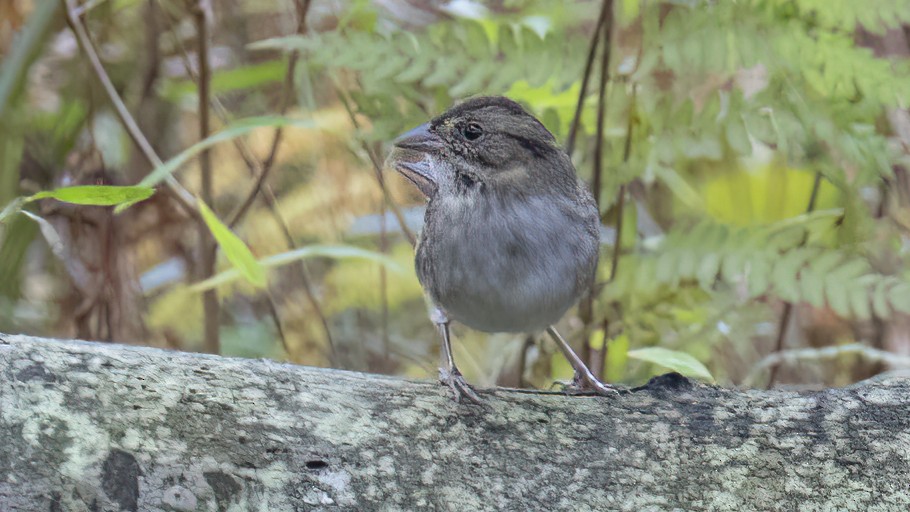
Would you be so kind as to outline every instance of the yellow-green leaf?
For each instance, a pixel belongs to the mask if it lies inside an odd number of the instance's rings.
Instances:
[[[709,381],[714,382],[714,378],[705,366],[699,361],[689,354],[682,352],[659,347],[649,347],[630,351],[627,353],[628,357],[656,364],[670,369],[688,377],[700,378]]]
[[[239,274],[251,283],[260,287],[265,287],[267,280],[267,276],[265,270],[243,241],[238,238],[227,226],[223,224],[205,203],[201,199],[197,199],[197,203],[200,213],[224,254]]]
[[[100,185],[91,185],[87,186],[78,186],[59,188],[54,190],[39,192],[27,198],[26,201],[32,201],[47,198],[52,198],[64,202],[81,205],[106,206],[112,206],[124,204],[132,204],[147,199],[154,193],[154,189],[148,186],[122,186]]]

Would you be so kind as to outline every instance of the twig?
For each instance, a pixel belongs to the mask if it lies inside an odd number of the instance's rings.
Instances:
[[[780,353],[783,349],[787,329],[792,315],[793,303],[785,301],[784,306],[778,326],[774,350],[770,355]],[[816,172],[810,197],[806,210],[806,214],[812,212],[815,208],[816,203],[821,183],[822,176],[820,172]],[[780,361],[771,365],[769,377],[766,389],[771,389],[776,381],[780,366]],[[806,241],[805,238],[800,245],[804,245]]]
[[[235,226],[248,211],[267,178],[274,165],[274,161],[283,136],[283,127],[278,127],[275,131],[267,158],[263,163],[253,187],[247,195],[246,198],[230,217],[229,226]],[[294,94],[294,76],[300,51],[294,50],[289,56],[288,64],[285,79],[281,105],[279,110],[281,115],[285,114],[291,105]],[[306,35],[306,18],[310,8],[311,0],[304,0],[295,3],[298,16],[296,33],[300,35]]]
[[[598,105],[595,148],[594,155],[594,163],[592,189],[599,213],[601,203],[602,159],[604,140],[604,131],[606,104],[605,96],[607,83],[609,79],[609,70],[611,49],[612,15],[613,0],[605,0],[607,15],[602,26],[604,42],[602,52],[599,89],[598,94]]]
[[[75,0],[61,0],[65,6],[67,22],[74,34],[81,49],[88,59],[94,73],[101,83],[108,97],[131,138],[151,165],[155,167],[163,165],[161,158],[157,155],[138,125],[129,112],[116,90],[101,62],[93,42],[79,17],[75,13],[78,7]],[[195,204],[195,200],[192,194],[188,191],[172,176],[168,176],[164,182],[180,206],[192,217],[198,222],[203,222]]]
[[[374,168],[375,177],[383,195],[384,199],[395,216],[400,228],[412,246],[416,245],[416,237],[407,226],[406,222],[399,208],[392,199],[390,194],[386,188],[382,173],[382,165],[367,142],[361,139],[361,146],[366,153]],[[343,105],[347,112],[355,130],[360,130],[360,126],[349,100],[343,92],[336,82],[336,91]]]
[[[617,213],[617,217],[615,230],[616,234],[616,241],[614,245],[613,256],[611,263],[611,271],[608,282],[612,282],[617,274],[621,251],[624,220],[624,207],[626,192],[626,185],[622,184],[618,190],[616,203]],[[627,133],[623,151],[623,164],[627,165],[630,158],[635,118],[637,86],[633,83],[627,125]]]
[[[582,81],[574,115],[570,127],[566,145],[567,153],[571,156],[574,150],[576,137],[582,111],[587,93],[587,89],[601,33],[601,29],[606,19],[608,10],[612,10],[612,0],[603,0],[600,13],[590,41]]]
[[[603,32],[604,43],[601,52],[601,63],[597,110],[597,117],[592,192],[597,206],[598,218],[600,217],[602,161],[604,139],[605,103],[605,92],[609,74],[610,34],[612,27],[612,0],[604,0],[602,8],[602,15],[596,32]],[[588,338],[593,318],[593,307],[596,283],[592,282],[591,288],[582,301],[579,312],[579,316],[584,327],[583,332],[584,339]],[[590,346],[590,344],[584,343],[582,353],[582,358],[590,363],[601,358]],[[582,94],[577,105],[573,126],[577,126],[584,98]],[[584,92],[591,70],[586,66],[582,88]],[[570,133],[569,147],[574,146],[575,133],[573,129]],[[592,39],[592,50],[597,47],[596,39]]]
[[[198,100],[199,112],[199,139],[203,140],[210,135],[210,117],[209,113],[210,99],[211,70],[209,56],[209,33],[206,12],[208,0],[198,0],[192,11],[196,29],[197,45],[197,53],[199,69]],[[218,301],[217,290],[213,288],[205,291],[202,298],[204,308],[204,347],[207,352],[215,354],[220,353],[219,325],[220,321],[220,306]],[[199,280],[204,280],[214,275],[216,259],[216,244],[210,231],[206,225],[201,224],[198,229],[200,257]],[[206,148],[199,155],[201,186],[201,197],[204,202],[214,209],[214,202],[211,155],[210,149]]]
[[[793,364],[802,361],[817,361],[836,358],[842,355],[854,354],[859,355],[870,362],[877,363],[884,363],[893,367],[910,367],[910,357],[878,349],[859,343],[851,343],[846,345],[817,348],[809,348],[779,351],[767,355],[755,365],[743,381],[742,386],[749,387],[758,377],[763,370],[777,367],[784,363]]]

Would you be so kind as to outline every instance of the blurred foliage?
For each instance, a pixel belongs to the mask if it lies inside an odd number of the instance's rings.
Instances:
[[[85,23],[97,41],[105,67],[148,138],[167,163],[154,170],[131,145],[58,12],[21,1],[11,19],[16,38],[0,38],[4,58],[0,88],[10,98],[0,134],[0,202],[70,185],[150,184],[172,174],[194,193],[200,188],[195,154],[213,146],[216,171],[213,210],[220,233],[250,190],[256,165],[247,166],[250,154],[265,162],[277,127],[285,127],[263,197],[237,226],[223,269],[242,259],[253,276],[269,261],[288,260],[272,270],[266,291],[240,282],[220,286],[222,353],[415,376],[433,376],[437,341],[411,261],[412,253],[379,187],[386,187],[396,205],[417,207],[422,201],[403,179],[377,174],[370,159],[382,160],[382,144],[471,94],[504,94],[524,104],[564,141],[575,112],[589,43],[601,4],[596,1],[509,0],[487,3],[416,0],[312,2],[304,34],[295,34],[295,2],[212,1],[212,85],[220,132],[199,143],[195,28],[186,3],[173,0],[92,2]],[[613,248],[605,244],[599,271],[602,283],[588,319],[572,312],[561,327],[609,379],[637,384],[668,367],[733,385],[744,380],[774,348],[783,303],[794,304],[794,319],[782,334],[788,347],[869,346],[879,351],[873,360],[851,357],[842,365],[804,360],[784,366],[781,381],[802,385],[844,384],[887,368],[887,354],[910,352],[910,282],[906,270],[910,205],[908,102],[910,98],[910,48],[903,30],[910,22],[910,4],[902,0],[750,0],[734,2],[617,0],[614,5],[603,156],[602,213],[608,227],[617,221],[617,192],[626,184],[624,226],[616,275],[611,275]],[[109,219],[120,260],[116,269],[101,266],[105,282],[131,282],[141,321],[130,339],[190,350],[201,349],[201,299],[185,285],[196,283],[196,231],[162,193]],[[17,215],[0,225],[0,329],[64,336],[80,333],[73,321],[93,298],[78,294],[69,267],[55,262],[33,223]],[[550,344],[518,335],[485,335],[456,327],[456,356],[468,379],[481,384],[548,386],[572,373]],[[95,246],[101,240],[85,235],[83,210],[62,208],[45,200],[23,206],[29,213],[50,219],[63,244]],[[580,120],[581,134],[572,156],[581,177],[592,182],[599,68],[595,64]],[[378,214],[376,229],[353,233],[352,224]],[[285,97],[293,104],[287,116],[279,115]]]

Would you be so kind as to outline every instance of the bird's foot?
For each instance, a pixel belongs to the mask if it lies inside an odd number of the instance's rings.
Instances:
[[[593,394],[601,396],[611,396],[620,393],[614,386],[600,381],[592,376],[586,377],[577,373],[571,383],[562,382],[554,383],[562,386],[562,391],[569,395],[589,395]]]
[[[601,396],[611,396],[619,393],[617,389],[613,386],[603,382],[591,375],[585,375],[577,373],[573,381],[573,385],[583,392],[592,392]]]
[[[464,398],[476,404],[482,404],[483,402],[470,385],[465,380],[457,368],[451,370],[443,368],[439,368],[439,381],[443,384],[447,385],[454,393],[454,401],[459,402]]]

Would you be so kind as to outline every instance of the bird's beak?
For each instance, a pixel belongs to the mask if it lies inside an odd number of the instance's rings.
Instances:
[[[430,131],[428,124],[423,124],[401,135],[393,141],[394,149],[389,159],[393,167],[418,187],[421,192],[427,197],[431,197],[436,191],[437,175],[438,171],[435,160],[443,147],[443,142],[438,136]]]
[[[431,154],[438,152],[443,148],[442,140],[435,134],[430,131],[429,123],[425,123],[401,135],[392,142],[395,147]]]

